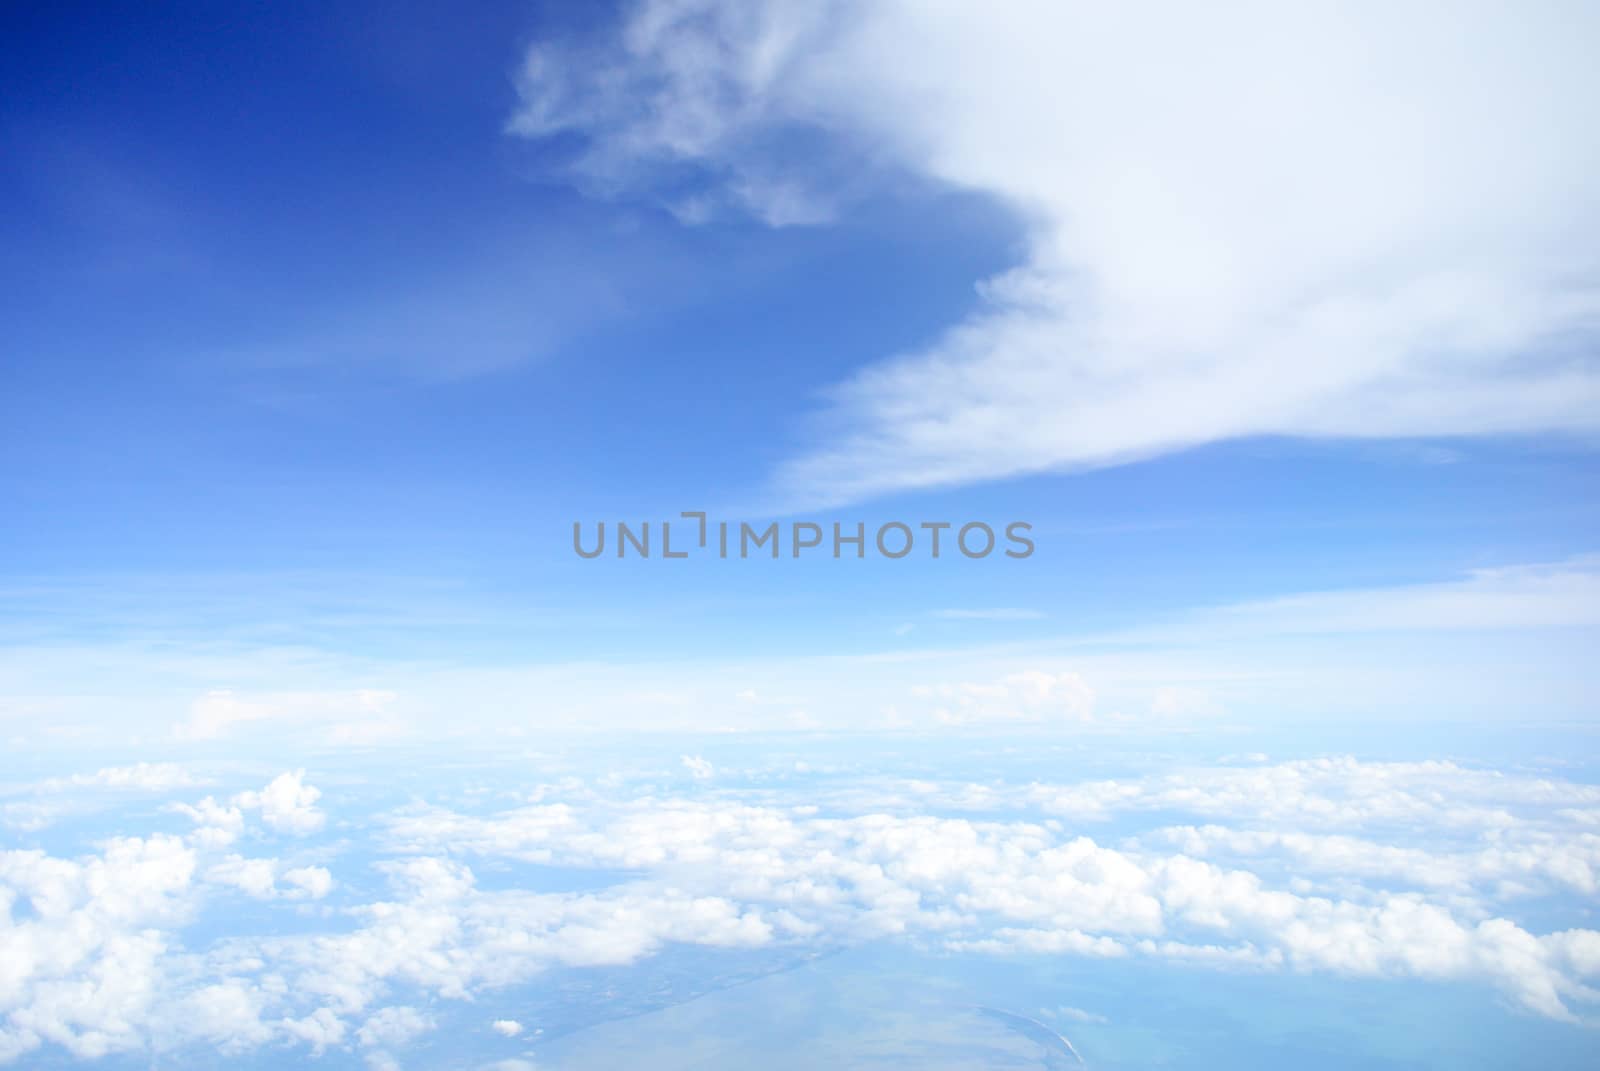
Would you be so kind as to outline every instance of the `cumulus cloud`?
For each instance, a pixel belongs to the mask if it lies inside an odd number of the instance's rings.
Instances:
[[[434,1025],[431,1019],[417,1009],[406,1006],[395,1006],[380,1009],[370,1016],[357,1032],[356,1036],[363,1045],[379,1047],[400,1047],[432,1029]]]
[[[251,965],[226,958],[209,964],[184,949],[181,934],[219,890],[232,889],[262,900],[321,900],[334,886],[328,869],[216,852],[232,844],[245,829],[240,806],[222,806],[209,796],[195,805],[177,802],[165,809],[187,815],[197,824],[191,835],[114,836],[79,858],[63,858],[38,850],[0,850],[0,1063],[53,1043],[80,1059],[155,1047],[158,1051],[201,1043],[231,1054],[280,1036],[302,1041],[316,1051],[344,1040],[346,1025],[324,1009],[268,1021],[267,1009],[277,1001],[269,987],[239,975]],[[285,774],[259,793],[240,794],[245,806],[298,831],[311,827],[306,812],[318,793],[302,785],[298,774]],[[191,783],[171,770],[141,764],[47,783],[48,790],[64,793]]]
[[[297,835],[305,835],[319,830],[325,824],[325,815],[314,806],[321,795],[320,790],[303,782],[304,771],[282,773],[261,790],[243,792],[232,798],[234,806],[246,811],[259,810],[263,821],[274,830]]]
[[[896,490],[1102,465],[1240,436],[1447,436],[1534,432],[1593,433],[1600,400],[1593,345],[1600,309],[1600,193],[1589,179],[1600,164],[1600,136],[1585,104],[1600,92],[1590,49],[1597,13],[1581,6],[1317,4],[1218,8],[1037,3],[979,7],[888,2],[851,5],[654,0],[636,5],[608,40],[537,42],[526,57],[512,132],[533,137],[572,132],[588,139],[574,169],[591,188],[610,195],[651,191],[693,221],[731,204],[773,224],[825,221],[865,185],[899,179],[983,194],[1012,209],[1027,237],[1020,264],[981,285],[982,307],[925,347],[868,367],[833,391],[830,438],[782,467],[778,482],[795,503],[821,505]]]
[[[205,880],[212,883],[234,887],[254,898],[264,900],[278,898],[317,900],[326,896],[333,887],[332,875],[326,868],[318,866],[285,868],[278,859],[248,858],[237,855],[231,855],[207,868]]]
[[[59,859],[38,851],[0,851],[0,898],[8,912],[0,934],[0,1061],[12,1060],[49,1042],[82,1059],[142,1046],[155,1009],[168,941],[164,932],[188,919],[194,906],[190,896],[197,855],[179,837],[113,838],[98,854],[78,860]],[[10,910],[19,899],[32,909],[19,919]]]
[[[195,804],[178,802],[171,805],[171,809],[191,819],[197,827],[194,836],[198,843],[208,848],[216,849],[225,847],[235,841],[244,829],[244,816],[238,805],[220,805],[213,797],[207,796]]]
[[[314,1056],[320,1056],[328,1047],[343,1044],[348,1032],[347,1024],[327,1008],[318,1008],[315,1012],[302,1018],[281,1020],[278,1026],[288,1038],[306,1044]]]
[[[853,940],[898,935],[932,936],[954,950],[998,954],[1020,952],[1120,957],[1139,956],[1268,969],[1320,970],[1358,976],[1488,980],[1531,1011],[1555,1018],[1574,1019],[1571,1003],[1590,1004],[1593,969],[1585,959],[1589,930],[1536,935],[1504,917],[1472,912],[1412,889],[1345,885],[1342,894],[1282,887],[1253,870],[1139,845],[1113,847],[1029,821],[984,822],[919,814],[821,818],[735,803],[687,803],[650,799],[595,814],[552,845],[537,839],[529,846],[537,858],[573,865],[660,870],[672,880],[663,915],[697,920],[690,939],[711,944],[727,926],[727,938],[756,943],[789,940]],[[587,962],[594,953],[628,958],[647,946],[636,936],[569,926],[562,931],[579,942],[560,953],[570,962]],[[443,875],[454,899],[473,901],[504,929],[510,901],[474,894],[469,874],[425,857],[414,864],[428,875]],[[454,836],[466,824],[492,829],[501,819],[451,817],[430,837],[426,819],[406,818],[403,840],[416,849],[460,849]],[[465,843],[498,845],[495,851],[524,858],[521,846],[486,832]],[[1445,771],[1418,767],[1412,793],[1426,798],[1428,777]],[[1341,856],[1333,844],[1323,867],[1336,868]],[[472,961],[458,949],[439,963]],[[1394,872],[1379,866],[1365,872],[1377,878]],[[1594,847],[1581,841],[1572,848],[1588,856]],[[511,813],[508,822],[524,828],[523,814]],[[1398,779],[1395,770],[1379,770],[1381,779]]]
[[[334,882],[330,871],[320,866],[292,867],[283,873],[282,879],[290,889],[286,894],[293,898],[320,899],[328,894],[333,887]]]
[[[1247,766],[1202,766],[1149,777],[1053,784],[898,782],[865,771],[853,781],[835,769],[804,806],[725,770],[717,792],[663,798],[653,782],[631,797],[617,780],[559,782],[515,795],[529,801],[506,810],[463,811],[421,801],[377,817],[364,832],[387,890],[348,900],[310,927],[296,927],[302,900],[330,893],[329,869],[220,851],[206,834],[222,814],[269,813],[268,798],[290,799],[297,814],[316,801],[292,772],[231,808],[203,802],[194,834],[113,837],[76,859],[33,850],[0,853],[0,1062],[54,1045],[77,1057],[201,1047],[224,1056],[271,1044],[347,1050],[380,1067],[443,1023],[452,1006],[555,970],[633,964],[669,945],[817,950],[879,938],[970,954],[1041,954],[1177,962],[1213,969],[1306,970],[1342,975],[1488,983],[1528,1012],[1569,1021],[1593,1014],[1600,977],[1600,932],[1536,927],[1509,914],[1520,898],[1558,892],[1592,899],[1600,872],[1600,788],[1544,775],[1519,775],[1443,762],[1372,763],[1332,757]],[[478,878],[478,869],[505,872],[508,860],[628,875],[585,891],[541,892]],[[236,932],[186,948],[183,936],[209,903],[237,892],[260,898],[264,933]],[[1122,839],[1090,832],[1109,816],[1156,818]],[[522,1023],[502,1018],[489,1028],[508,1039],[523,1034]],[[1063,1008],[1052,1017],[1090,1019]]]

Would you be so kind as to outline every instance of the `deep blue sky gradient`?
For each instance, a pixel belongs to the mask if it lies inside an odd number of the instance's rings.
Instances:
[[[27,4],[6,9],[0,99],[0,283],[6,327],[0,345],[0,573],[13,594],[0,614],[14,636],[93,634],[111,627],[100,605],[111,591],[139,591],[154,622],[167,598],[179,620],[205,592],[245,625],[279,577],[312,577],[331,606],[400,580],[447,592],[457,620],[416,645],[487,650],[527,630],[510,648],[544,657],[667,653],[697,644],[761,653],[895,645],[894,624],[945,607],[1031,607],[1040,620],[924,626],[984,641],[1122,626],[1172,610],[1300,592],[1453,579],[1469,569],[1562,559],[1592,550],[1597,523],[1595,454],[1574,442],[1235,442],[1099,471],[1042,476],[866,503],[819,519],[1032,521],[1040,549],[1030,562],[583,563],[568,550],[572,521],[658,520],[695,507],[731,514],[763,500],[774,465],[817,437],[822,393],[865,364],[924,344],[975,306],[975,282],[1017,262],[1021,229],[1004,211],[972,196],[903,184],[856,205],[835,226],[771,229],[749,220],[688,227],[648,200],[589,200],[560,178],[561,145],[508,138],[515,66],[527,40],[607,13],[499,3],[463,14],[425,5],[136,5],[123,8]],[[379,643],[353,628],[333,637],[305,628],[305,639],[362,649]]]

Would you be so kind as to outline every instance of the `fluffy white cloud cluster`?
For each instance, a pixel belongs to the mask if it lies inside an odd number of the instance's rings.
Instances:
[[[245,830],[239,807],[224,807],[210,799],[170,808],[193,817],[198,827],[189,835],[115,836],[81,859],[61,858],[36,850],[0,850],[0,1061],[8,1061],[50,1042],[84,1059],[156,1045],[167,1047],[202,1041],[229,1050],[266,1041],[273,1032],[252,1018],[261,1006],[260,994],[227,971],[217,971],[184,949],[180,931],[198,918],[208,898],[230,888],[261,899],[317,900],[329,894],[334,879],[324,866],[290,866],[277,859],[214,855]],[[284,774],[260,791],[238,796],[277,828],[300,832],[308,828],[304,812],[319,794],[296,774]],[[162,767],[134,767],[50,782],[52,792],[75,785],[85,789],[191,783]],[[296,1035],[313,1042],[311,1022]]]
[[[53,858],[39,851],[0,852],[0,902],[6,910],[4,929],[0,929],[0,1011],[6,1015],[0,1033],[0,1060],[10,1060],[49,1041],[79,1056],[92,1057],[141,1045],[154,1012],[155,981],[169,947],[165,932],[185,921],[191,910],[190,892],[196,864],[195,852],[178,837],[113,838],[97,856],[78,861]],[[13,914],[19,900],[31,908],[21,919]]]
[[[1600,787],[1544,777],[1514,776],[1446,761],[1365,762],[1346,756],[1268,764],[1261,755],[1251,764],[1202,767],[1154,776],[1055,784],[1002,785],[886,780],[867,793],[850,786],[817,797],[834,808],[880,808],[896,813],[984,814],[1019,811],[1086,830],[1141,821],[1144,815],[1181,815],[1191,821],[1145,830],[1123,842],[1132,849],[1181,851],[1185,855],[1223,861],[1280,877],[1299,891],[1335,892],[1374,880],[1411,891],[1426,890],[1481,909],[1489,902],[1561,893],[1590,897],[1600,890]],[[1402,831],[1422,846],[1394,843]]]
[[[264,900],[280,897],[291,899],[320,899],[332,891],[333,881],[330,871],[320,866],[286,867],[278,860],[230,855],[206,870],[204,879],[214,884],[235,887],[253,897]]]
[[[887,1],[858,5],[703,0],[646,0],[605,41],[536,43],[527,56],[512,131],[532,138],[572,132],[589,139],[575,172],[599,193],[649,190],[690,221],[732,204],[774,225],[825,222],[851,197],[893,176],[984,194],[1011,208],[1027,232],[1022,264],[982,285],[983,306],[926,348],[868,368],[836,389],[831,426],[842,432],[785,467],[781,481],[799,502],[827,503],[894,490],[1098,465],[1243,435],[1412,436],[1595,430],[1600,399],[1593,344],[1600,313],[1600,198],[1590,177],[1600,164],[1600,136],[1584,102],[1600,94],[1591,52],[1597,12],[1567,5],[1347,3],[1210,7],[1028,2],[978,6]]]
[[[292,907],[267,934],[233,933],[203,949],[185,948],[182,932],[215,897],[244,894],[271,904],[322,899],[334,886],[327,867],[223,851],[245,834],[244,813],[299,813],[319,797],[299,774],[285,774],[261,791],[182,807],[197,824],[189,836],[117,837],[79,860],[20,850],[0,854],[0,1058],[11,1059],[52,1042],[79,1056],[204,1044],[225,1053],[270,1043],[351,1050],[381,1068],[439,1021],[438,999],[463,1001],[555,968],[630,964],[672,942],[719,947],[821,947],[886,936],[967,953],[1140,957],[1233,969],[1326,971],[1347,975],[1489,982],[1531,1013],[1574,1021],[1600,1003],[1600,932],[1580,928],[1538,933],[1505,914],[1505,896],[1555,892],[1592,896],[1600,873],[1600,789],[1550,778],[1502,775],[1443,762],[1375,763],[1333,758],[1271,765],[1200,767],[1175,775],[1054,786],[897,783],[870,805],[883,781],[868,777],[855,790],[853,811],[823,791],[805,806],[773,799],[726,774],[688,800],[634,794],[617,778],[536,788],[514,809],[473,814],[419,802],[378,817],[367,832],[391,891],[332,909],[345,925],[302,930]],[[498,867],[508,860],[632,872],[632,878],[591,891],[554,893],[481,885],[473,866]],[[1144,828],[1120,839],[1086,835],[1093,823],[1150,813],[1204,820]],[[487,1028],[510,1038],[517,1032],[509,1019]]]
[[[1162,854],[1138,847],[1113,848],[1039,824],[880,814],[843,819],[798,815],[788,809],[699,802],[650,800],[620,809],[589,825],[558,804],[475,819],[443,811],[397,816],[392,832],[412,849],[481,851],[574,866],[614,866],[662,872],[678,888],[710,890],[750,907],[777,932],[845,940],[909,933],[965,950],[1025,950],[1113,956],[1133,954],[1369,975],[1488,979],[1533,1011],[1571,1019],[1568,1000],[1586,1004],[1597,997],[1587,984],[1600,953],[1600,933],[1581,929],[1539,937],[1508,921],[1412,892],[1351,887],[1343,898],[1275,888],[1250,870],[1224,867],[1189,854]],[[1594,865],[1592,838],[1580,837],[1575,849],[1585,869]],[[1335,844],[1323,868],[1336,870],[1346,845]],[[1370,876],[1394,873],[1379,865]]]
[[[322,828],[326,818],[314,805],[321,795],[320,790],[303,782],[304,771],[282,773],[261,790],[244,792],[232,798],[234,806],[244,810],[259,810],[265,823],[274,830],[299,835],[311,834]]]

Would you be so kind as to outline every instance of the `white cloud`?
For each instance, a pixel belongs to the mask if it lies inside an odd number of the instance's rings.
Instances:
[[[383,1047],[401,1047],[434,1028],[433,1021],[417,1009],[407,1006],[395,1006],[380,1009],[369,1017],[356,1033],[357,1038],[364,1046]]]
[[[700,756],[683,756],[680,761],[692,778],[699,781],[710,780],[714,775],[715,771],[712,763]]]
[[[1065,1019],[1076,1023],[1095,1024],[1106,1024],[1109,1020],[1104,1016],[1071,1006],[1062,1006],[1054,1009],[1042,1009],[1041,1014],[1049,1018]]]
[[[237,888],[253,898],[264,900],[277,898],[318,900],[327,895],[333,887],[332,875],[326,868],[315,866],[285,868],[278,859],[248,858],[237,855],[231,855],[207,868],[204,876],[207,882]]]
[[[1448,761],[1364,762],[1345,755],[1283,762],[1269,766],[1204,768],[1144,778],[1090,781],[1066,785],[1035,784],[1024,790],[1032,802],[1047,812],[1077,821],[1098,821],[1120,813],[1170,811],[1287,826],[1299,831],[1361,828],[1395,823],[1424,825],[1435,830],[1497,830],[1517,825],[1520,813],[1540,813],[1555,807],[1585,808],[1600,805],[1600,787],[1540,778],[1511,778],[1494,771],[1477,770]]]
[[[1588,1004],[1594,995],[1585,982],[1600,965],[1600,956],[1590,963],[1588,938],[1533,934],[1506,918],[1469,914],[1417,891],[1356,887],[1338,896],[1282,889],[1249,869],[1224,867],[1189,855],[1109,846],[1027,822],[977,822],[920,815],[819,818],[745,805],[646,801],[597,814],[593,825],[563,837],[553,859],[571,865],[658,869],[671,875],[671,893],[651,924],[703,943],[812,939],[812,934],[847,940],[916,933],[937,937],[952,949],[1000,954],[1013,951],[1096,956],[1147,956],[1274,969],[1309,969],[1364,976],[1488,980],[1532,1011],[1555,1018],[1572,1019],[1569,1001]],[[560,945],[539,952],[569,963],[626,962],[650,950],[653,938],[618,925],[630,892],[562,909],[612,920],[601,927],[570,920],[559,927]],[[446,895],[410,901],[460,904],[459,918],[492,921],[492,932],[523,932],[528,919],[549,911],[538,899],[475,893],[468,871],[419,858],[423,886],[442,879]],[[487,967],[455,937],[456,929],[404,916],[407,934],[432,933],[449,943],[406,953],[440,965],[434,982],[450,993]],[[1447,771],[1421,766],[1405,789],[1425,799],[1430,777]],[[324,946],[319,962],[338,962],[338,951]],[[1378,770],[1379,778],[1401,778],[1396,770]],[[493,971],[517,969],[502,958]]]
[[[951,725],[1000,722],[1038,723],[1087,722],[1093,719],[1095,693],[1079,674],[1071,672],[1052,673],[1030,670],[1011,674],[990,682],[947,683],[913,687],[912,696],[931,705],[933,719],[942,724]]]
[[[282,879],[290,888],[289,896],[313,899],[321,899],[331,891],[334,883],[331,873],[326,868],[318,866],[308,866],[287,869],[284,873]]]
[[[238,726],[267,721],[298,723],[313,719],[321,723],[324,741],[334,745],[363,746],[404,734],[405,730],[388,712],[398,697],[394,692],[372,689],[357,689],[346,691],[292,692],[240,694],[230,690],[211,690],[191,702],[188,720],[172,727],[175,738],[188,741],[216,740],[234,735]]]
[[[211,849],[220,849],[233,843],[244,830],[243,813],[237,805],[221,805],[213,797],[207,796],[194,805],[179,803],[172,804],[170,809],[184,815],[196,824],[197,828],[193,836],[200,846]]]
[[[1600,195],[1589,178],[1600,168],[1600,137],[1585,104],[1600,91],[1588,44],[1599,28],[1590,8],[1363,4],[1214,8],[1028,3],[981,7],[903,3],[846,6],[656,0],[635,6],[612,40],[587,46],[541,42],[529,52],[512,130],[531,137],[573,131],[591,139],[577,168],[600,193],[651,190],[697,220],[718,203],[739,205],[772,224],[823,221],[866,180],[891,173],[989,196],[1012,209],[1028,234],[1021,264],[983,285],[983,308],[924,348],[868,368],[835,390],[831,426],[842,431],[784,467],[779,480],[793,502],[822,504],[902,489],[1108,464],[1243,435],[1437,436],[1596,430],[1600,393],[1591,347],[1600,310]],[[680,176],[696,168],[703,179],[686,193]]]
[[[1161,709],[1224,710],[1236,723],[1279,724],[1326,713],[1326,696],[1335,695],[1350,716],[1421,721],[1444,717],[1509,722],[1587,717],[1600,673],[1585,655],[1593,640],[1578,630],[1600,625],[1600,563],[1588,556],[1441,573],[1437,579],[1385,588],[1309,592],[1249,603],[1178,610],[1113,631],[1075,631],[1066,617],[1054,634],[1033,627],[1025,639],[974,646],[941,644],[935,636],[953,633],[924,618],[914,632],[926,641],[911,646],[888,635],[896,617],[882,621],[883,649],[844,655],[786,655],[733,659],[522,664],[399,665],[333,659],[310,677],[292,665],[277,670],[284,679],[349,697],[360,691],[332,685],[376,678],[391,680],[408,700],[409,724],[429,743],[493,738],[527,747],[536,733],[554,730],[772,730],[810,727],[843,729],[882,718],[891,706],[910,718],[909,688],[942,682],[987,684],[1018,671],[1077,672],[1096,690],[1099,727],[1127,726],[1112,714],[1145,715],[1159,689],[1177,690]],[[11,696],[73,696],[84,663],[118,680],[161,654],[153,649],[122,652],[108,663],[106,651],[73,648],[0,653],[0,682]],[[233,649],[220,669],[206,661],[166,671],[182,685],[140,696],[156,713],[134,714],[122,696],[73,699],[72,724],[115,740],[135,726],[141,736],[162,732],[170,720],[163,703],[193,695],[200,682],[258,658],[271,670],[270,652]],[[253,723],[250,743],[267,755],[302,756],[308,746],[376,740],[351,712],[348,732],[325,707],[330,719],[314,726],[290,717]],[[61,813],[56,800],[0,800],[0,819],[16,827],[40,829]],[[518,696],[543,695],[535,709],[518,707]],[[1331,632],[1349,639],[1333,647],[1320,639]],[[1517,674],[1502,672],[1508,659],[1523,667]]]
[[[168,944],[163,931],[185,921],[193,909],[191,889],[196,855],[179,837],[113,838],[99,854],[75,861],[55,858],[38,851],[0,851],[0,901],[8,911],[18,899],[27,901],[32,913],[6,918],[0,936],[0,1062],[14,1059],[49,1042],[85,1059],[141,1046],[155,1007]]]
[[[1600,834],[1499,828],[1488,837],[1475,838],[1456,851],[1402,847],[1368,837],[1233,828],[1209,825],[1174,827],[1157,831],[1150,837],[1172,845],[1188,856],[1229,859],[1262,871],[1264,860],[1278,859],[1285,871],[1307,885],[1309,876],[1337,883],[1379,879],[1420,889],[1451,890],[1469,895],[1481,887],[1490,898],[1507,899],[1561,889],[1589,899],[1600,893]]]
[[[251,896],[260,899],[267,899],[276,895],[277,866],[275,860],[265,859],[248,859],[235,855],[209,868],[205,876],[207,881],[237,888]]]
[[[346,1023],[337,1017],[331,1009],[321,1007],[311,1014],[299,1019],[285,1019],[278,1025],[289,1038],[305,1043],[310,1047],[313,1056],[320,1056],[328,1047],[341,1044],[345,1040],[348,1030]]]
[[[233,805],[243,810],[259,810],[265,823],[274,830],[299,835],[305,835],[321,829],[325,822],[325,815],[314,806],[321,795],[320,790],[303,782],[304,770],[282,773],[261,790],[243,792],[233,798]]]
[[[160,792],[204,783],[181,765],[169,762],[159,763],[141,762],[125,766],[105,767],[92,774],[80,774],[47,780],[39,787],[48,791],[60,791],[88,787],[147,792]]]
[[[93,773],[56,777],[8,788],[0,787],[0,796],[22,796],[0,805],[0,822],[9,828],[25,832],[39,832],[65,816],[86,814],[105,809],[107,795],[125,793],[152,793],[204,783],[179,764],[141,762],[127,766],[105,767]]]
[[[174,734],[181,739],[200,740],[216,739],[225,735],[235,724],[272,718],[277,712],[274,708],[265,704],[248,702],[235,696],[230,690],[212,690],[191,703],[189,721],[174,727]]]
[[[1277,635],[1420,630],[1503,629],[1600,626],[1600,556],[1584,555],[1566,561],[1477,569],[1458,579],[1386,588],[1330,592],[1315,592],[1218,608],[1203,613],[1207,627],[1220,631]]]
[[[191,836],[114,837],[78,860],[32,851],[0,851],[0,1061],[54,1045],[81,1057],[201,1046],[225,1055],[269,1044],[299,1044],[314,1052],[355,1043],[376,1067],[452,1014],[448,1005],[564,967],[632,964],[668,945],[823,948],[882,937],[980,954],[1030,953],[1186,962],[1197,966],[1487,982],[1529,1012],[1565,1020],[1593,1011],[1600,972],[1600,932],[1576,929],[1538,932],[1507,914],[1524,898],[1558,892],[1586,903],[1600,887],[1600,788],[1547,775],[1519,775],[1437,761],[1380,763],[1328,757],[1257,766],[1200,766],[1147,777],[1057,784],[899,782],[864,771],[852,781],[832,767],[804,804],[725,770],[717,793],[673,800],[648,781],[629,797],[625,780],[555,782],[513,795],[534,803],[478,815],[417,802],[364,830],[391,891],[320,916],[338,923],[297,929],[301,899],[325,896],[334,879],[326,868],[214,852],[204,831],[217,828],[215,801],[191,808],[200,824]],[[582,892],[542,893],[477,880],[468,855],[499,871],[506,859],[630,873],[621,882]],[[264,936],[236,931],[191,952],[181,938],[222,886],[242,889],[275,915]],[[1091,822],[1147,815],[1163,823],[1118,841],[1084,834]],[[280,794],[297,814],[311,805],[298,774]],[[272,786],[244,802],[266,813]],[[519,1036],[519,1022],[490,1022],[503,1037]]]

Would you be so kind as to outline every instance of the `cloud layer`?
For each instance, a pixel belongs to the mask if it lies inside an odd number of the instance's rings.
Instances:
[[[1600,196],[1594,183],[1600,143],[1586,103],[1600,93],[1589,50],[1597,13],[1584,5],[1239,5],[1227,9],[1028,3],[973,7],[888,2],[858,7],[657,0],[640,4],[609,40],[535,44],[523,69],[514,133],[586,137],[574,171],[605,194],[651,192],[692,220],[731,205],[774,224],[824,222],[865,185],[910,180],[983,193],[1012,208],[1027,230],[1026,254],[1014,270],[982,283],[983,308],[923,349],[868,367],[833,392],[828,439],[784,465],[778,479],[791,503],[821,505],[895,491],[1112,463],[1243,435],[1438,436],[1594,431],[1600,396],[1593,346],[1600,308]]]
[[[0,853],[0,1063],[54,1046],[85,1059],[120,1052],[238,1053],[265,1045],[344,1050],[382,1068],[468,1002],[562,969],[634,964],[671,945],[817,951],[880,938],[965,955],[1040,954],[1176,962],[1223,970],[1312,971],[1351,977],[1485,982],[1531,1015],[1588,1023],[1600,1001],[1600,933],[1518,921],[1526,905],[1548,920],[1600,890],[1600,788],[1546,776],[1517,775],[1441,762],[1365,762],[1347,758],[1212,765],[1138,778],[1055,783],[915,781],[863,771],[813,778],[773,767],[708,770],[663,759],[663,766],[484,791],[479,776],[452,806],[420,799],[395,810],[341,818],[341,841],[316,846],[312,804],[326,798],[294,772],[228,800],[172,801],[192,831],[117,835],[76,856],[23,848]],[[581,891],[548,891],[481,877],[525,864],[612,876]],[[209,942],[194,929],[217,906],[232,924]],[[480,1031],[510,1039],[535,1027],[482,1017]],[[236,897],[250,898],[266,916],[229,909]]]

